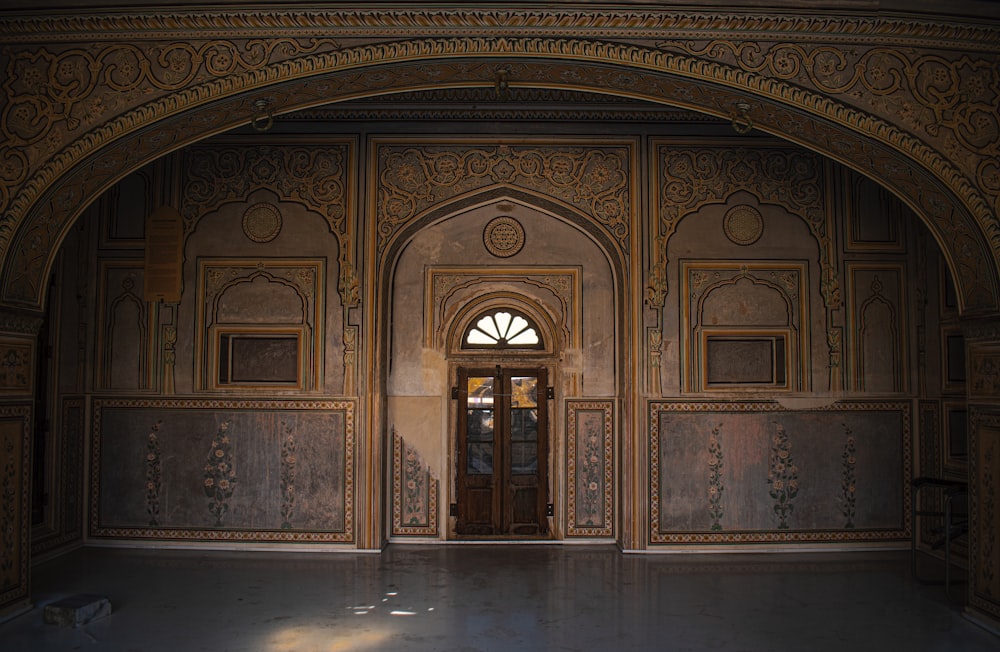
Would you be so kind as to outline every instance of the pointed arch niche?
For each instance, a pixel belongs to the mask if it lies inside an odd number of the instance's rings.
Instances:
[[[564,485],[564,426],[555,415],[563,414],[559,401],[583,397],[613,397],[616,389],[616,276],[606,252],[582,226],[523,200],[504,195],[454,210],[413,230],[397,258],[390,283],[389,312],[381,322],[388,330],[387,427],[406,452],[393,472],[391,536],[448,536],[447,506],[451,498],[452,403],[451,391],[457,366],[487,362],[489,366],[515,356],[519,362],[549,369],[549,386],[554,386],[557,403],[552,403],[551,491],[558,510],[566,504],[559,496]],[[540,348],[492,349],[463,349],[463,336],[482,316],[500,311],[521,315],[539,330]],[[508,256],[490,250],[489,226],[498,220],[523,231],[523,247]],[[435,523],[433,532],[426,527],[415,531],[404,515],[421,514],[422,523]],[[418,466],[427,481],[410,483]],[[409,490],[415,486],[440,492],[434,495]],[[426,513],[432,503],[437,511],[433,520]]]

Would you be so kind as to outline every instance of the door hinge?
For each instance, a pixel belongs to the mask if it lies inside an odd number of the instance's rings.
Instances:
[[[455,517],[457,517],[458,509],[457,503],[451,503],[449,509],[449,515]]]
[[[454,401],[455,400],[459,398],[459,391],[457,386],[453,386],[451,389],[451,397]]]
[[[552,503],[547,503],[546,506],[546,516],[554,516],[554,504]]]
[[[549,399],[554,399],[555,397],[554,388],[553,386],[550,386],[546,387],[546,398]]]

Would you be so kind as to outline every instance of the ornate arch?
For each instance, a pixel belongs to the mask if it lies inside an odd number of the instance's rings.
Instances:
[[[340,49],[334,40],[288,41],[283,48],[259,52],[247,40],[211,41],[216,49],[146,41],[139,47],[118,44],[86,53],[63,47],[57,57],[47,47],[13,52],[6,65],[16,73],[2,85],[8,96],[0,127],[17,137],[2,149],[0,252],[4,261],[2,299],[9,304],[37,308],[44,302],[44,278],[63,235],[86,204],[128,172],[165,153],[247,122],[262,96],[282,111],[404,90],[493,85],[499,69],[511,85],[572,89],[628,96],[726,117],[738,114],[741,121],[827,155],[879,181],[909,203],[928,224],[952,266],[965,312],[988,312],[996,309],[1000,230],[993,206],[1000,202],[1000,168],[995,164],[998,138],[990,139],[988,107],[1000,106],[996,68],[995,31],[899,22],[899,41],[924,47],[941,38],[976,53],[944,57],[916,50],[909,61],[892,64],[912,74],[892,74],[893,87],[874,86],[870,76],[849,76],[849,71],[878,60],[872,52],[880,32],[864,20],[857,35],[863,56],[827,46],[780,43],[794,32],[828,31],[832,24],[781,19],[775,25],[778,42],[752,49],[757,40],[731,41],[745,47],[709,47],[697,41],[663,40],[657,46],[533,36],[423,38]],[[42,93],[25,81],[27,71],[39,60],[72,74],[70,53],[99,71],[92,95],[73,104],[95,108],[45,123],[46,135],[12,128],[32,122],[30,100]],[[964,138],[915,135],[894,112],[906,98],[930,111],[924,98],[938,97],[967,79],[980,79],[975,94],[950,93],[949,117],[957,112],[967,117],[943,125],[948,133],[963,131]],[[695,33],[705,39],[704,24],[716,25],[716,40],[752,18],[715,16],[708,24],[654,12],[640,12],[647,17],[635,34]],[[600,27],[628,28],[605,13],[580,11],[549,30],[561,35]],[[172,88],[145,68],[125,79],[122,60],[176,67]],[[878,90],[884,105],[858,108],[857,94],[867,86]],[[104,103],[126,102],[133,106],[111,118]],[[245,53],[241,60],[224,64],[215,52]],[[463,28],[485,19],[482,12],[463,14]],[[936,82],[935,70],[949,72],[958,80]],[[197,60],[201,68],[189,73],[185,67]],[[38,27],[26,20],[18,29]],[[950,148],[948,157],[934,147]],[[93,130],[73,139],[86,126]],[[141,104],[145,95],[159,98]]]

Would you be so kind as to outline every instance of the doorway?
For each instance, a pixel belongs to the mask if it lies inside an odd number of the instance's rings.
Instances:
[[[548,488],[547,474],[548,450],[547,397],[549,393],[546,368],[498,367],[491,368],[458,368],[457,393],[456,533],[463,537],[540,537],[548,534],[547,508]]]

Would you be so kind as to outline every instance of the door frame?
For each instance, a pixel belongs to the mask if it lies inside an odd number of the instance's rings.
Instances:
[[[550,368],[536,359],[515,357],[490,367],[479,361],[455,365],[452,376],[455,380],[452,392],[453,401],[450,434],[452,457],[451,472],[454,521],[449,525],[449,536],[459,539],[476,539],[485,538],[502,540],[550,538],[553,529],[549,519],[553,514],[550,499],[553,493],[551,477],[552,458],[550,454],[552,435],[550,401],[554,400],[554,390],[549,381]],[[534,475],[536,492],[534,511],[538,531],[534,533],[512,531],[516,526],[514,508],[517,490],[516,474],[512,473],[511,448],[511,426],[507,418],[512,406],[506,401],[494,401],[494,409],[498,415],[495,419],[493,442],[494,459],[490,476],[491,527],[494,531],[490,533],[459,532],[462,492],[469,478],[463,471],[467,452],[463,445],[469,443],[462,436],[460,426],[466,422],[463,416],[467,407],[467,379],[473,377],[492,377],[494,381],[494,395],[505,396],[511,380],[522,375],[537,378],[535,405],[538,412],[536,443],[537,471]]]

